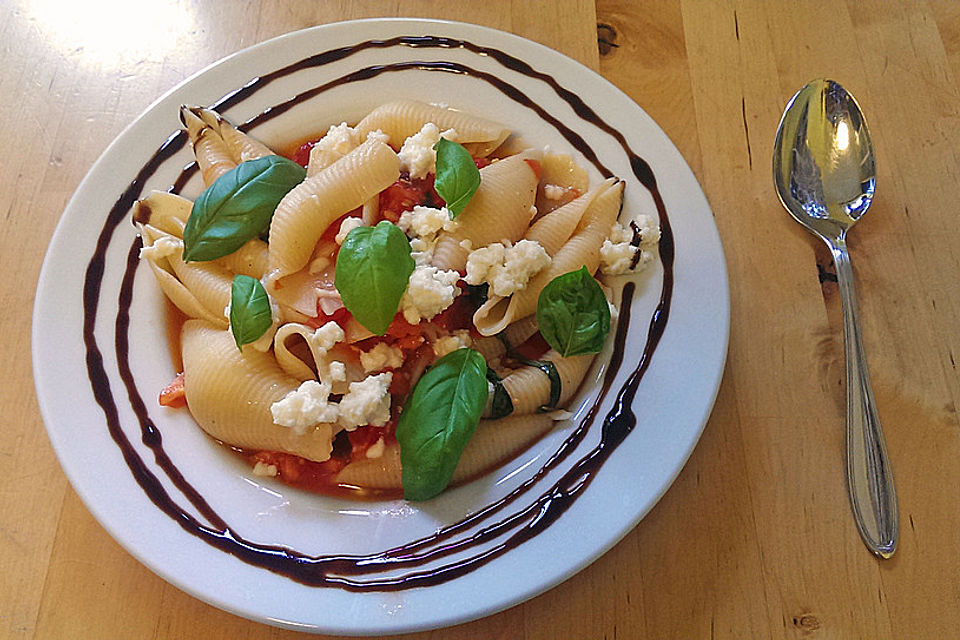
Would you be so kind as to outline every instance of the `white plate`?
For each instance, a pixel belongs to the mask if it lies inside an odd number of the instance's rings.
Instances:
[[[729,324],[728,286],[722,250],[708,204],[685,161],[652,119],[615,87],[591,71],[552,50],[512,35],[465,24],[416,20],[374,20],[334,24],[288,34],[230,56],[189,79],[157,101],[115,140],[86,177],[61,218],[43,265],[34,312],[33,349],[37,395],[50,438],[71,483],[95,517],[125,549],[170,583],[216,606],[270,624],[325,633],[387,634],[451,625],[493,613],[545,591],[588,565],[630,531],[670,485],[695,445],[711,409],[724,366]],[[541,533],[472,571],[439,585],[395,591],[352,592],[336,587],[311,587],[238,559],[190,533],[151,501],[131,471],[139,465],[168,491],[173,504],[188,514],[198,514],[146,448],[118,367],[115,340],[118,294],[135,233],[126,210],[116,226],[105,224],[109,211],[143,166],[178,126],[179,104],[211,104],[250,81],[318,53],[377,39],[425,35],[445,36],[501,50],[546,76],[528,76],[467,48],[388,46],[361,50],[328,64],[285,75],[224,111],[234,121],[243,121],[298,93],[366,67],[409,61],[446,61],[471,67],[513,86],[584,139],[612,172],[626,180],[625,213],[655,212],[650,193],[635,179],[623,148],[612,136],[577,115],[548,79],[575,93],[652,165],[672,224],[676,250],[674,291],[665,332],[641,382],[634,405],[639,422],[568,509]],[[609,353],[602,354],[577,402],[577,415],[503,469],[424,504],[351,502],[313,495],[255,477],[238,460],[205,437],[185,412],[158,408],[155,395],[174,375],[165,326],[164,301],[147,268],[133,270],[129,363],[133,378],[172,462],[239,536],[259,544],[280,545],[308,555],[374,553],[424,536],[495,501],[535,473],[570,434],[596,395]],[[529,140],[580,155],[555,127],[490,83],[474,76],[418,68],[391,72],[336,87],[252,130],[267,143],[289,142],[344,120],[354,121],[386,98],[408,97],[443,103],[507,123]],[[603,417],[641,354],[665,278],[661,262],[638,279],[624,363],[600,409]],[[116,403],[120,433],[133,444],[129,466],[107,428],[107,419],[90,382],[84,338],[84,285],[90,274],[89,293],[97,307],[92,331],[109,384],[103,397]],[[485,524],[528,506],[600,441],[600,419],[573,452],[531,490]],[[140,187],[166,189],[190,159],[189,149],[181,147]],[[102,281],[88,268],[102,229],[107,229]],[[183,191],[193,197],[201,190],[195,177]]]

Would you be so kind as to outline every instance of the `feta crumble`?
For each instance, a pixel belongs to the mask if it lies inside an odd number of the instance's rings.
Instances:
[[[459,349],[470,347],[472,343],[472,339],[468,330],[458,330],[449,335],[437,338],[431,345],[437,359]]]
[[[345,334],[343,330],[336,322],[331,321],[316,329],[312,334],[305,336],[311,349],[317,369],[319,378],[328,382],[344,382],[346,378],[346,368],[344,363],[328,356],[328,351],[336,344],[345,340]]]
[[[544,184],[543,191],[546,199],[556,201],[562,199],[566,193],[567,189],[565,187],[553,184]]]
[[[312,427],[320,423],[331,423],[337,420],[339,413],[337,405],[329,402],[331,387],[329,383],[312,380],[304,381],[297,389],[286,394],[284,398],[272,404],[270,410],[275,424],[293,428],[297,434],[303,435]]]
[[[436,172],[436,151],[432,148],[442,137],[455,142],[457,136],[456,131],[452,129],[447,130],[441,133],[435,123],[426,123],[418,133],[406,139],[398,153],[401,171],[407,171],[411,179],[423,178],[429,173]]]
[[[404,360],[402,351],[396,347],[382,342],[377,344],[374,348],[366,352],[361,352],[360,357],[361,364],[366,372],[380,371],[390,368],[394,369],[402,366]]]
[[[342,221],[338,232],[335,237],[335,241],[338,245],[342,245],[350,231],[359,227],[364,226],[363,220],[361,218],[351,216],[346,218]]]
[[[262,461],[257,461],[252,471],[254,476],[265,477],[275,477],[279,474],[278,468],[274,465],[266,463]]]
[[[427,266],[431,263],[437,240],[437,234],[441,231],[453,231],[460,224],[456,221],[450,219],[449,211],[444,207],[439,209],[417,205],[410,211],[403,212],[397,224],[402,231],[410,238],[411,254],[417,266]]]
[[[392,380],[392,373],[388,372],[367,377],[359,382],[354,382],[350,384],[348,393],[344,395],[339,404],[339,424],[349,431],[364,425],[383,426],[390,419],[390,402],[389,387]]]
[[[477,285],[487,282],[493,294],[504,297],[511,295],[526,286],[531,278],[551,263],[551,258],[538,242],[529,240],[521,240],[513,246],[495,243],[471,252],[467,259],[465,280],[468,284]]]
[[[654,254],[651,249],[660,240],[660,229],[656,220],[650,215],[639,215],[626,227],[617,222],[612,225],[609,238],[604,241],[600,249],[601,263],[599,268],[604,275],[618,275],[638,271],[653,260]]]
[[[411,324],[417,324],[423,319],[430,319],[450,306],[459,291],[456,283],[460,277],[459,272],[452,270],[441,270],[433,266],[416,266],[410,277],[407,289],[401,300],[401,308],[404,318]]]
[[[338,125],[331,125],[326,134],[313,146],[321,151],[330,151],[342,156],[357,148],[363,141],[374,139],[386,143],[390,138],[379,129],[368,133],[365,140],[361,138],[357,131],[343,122]]]
[[[183,246],[182,240],[171,236],[160,236],[149,246],[141,247],[139,254],[140,259],[148,259],[153,261],[157,261],[176,254],[182,252]]]
[[[385,440],[381,437],[372,445],[366,450],[365,456],[370,459],[376,459],[382,457],[385,451]]]

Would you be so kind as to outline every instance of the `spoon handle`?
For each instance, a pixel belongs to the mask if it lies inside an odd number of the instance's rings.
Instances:
[[[883,558],[890,558],[895,550],[898,538],[898,509],[892,471],[872,391],[862,342],[851,262],[844,237],[828,240],[835,263],[843,313],[845,345],[847,404],[847,477],[849,496],[857,527],[864,542],[872,552]]]

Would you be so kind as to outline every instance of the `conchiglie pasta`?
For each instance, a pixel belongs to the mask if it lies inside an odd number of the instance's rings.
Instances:
[[[550,401],[550,381],[548,376],[537,367],[527,366],[516,370],[503,378],[502,383],[513,403],[515,415],[522,415],[535,412]],[[561,392],[557,406],[564,406],[578,389],[593,360],[593,354],[563,357],[553,350],[549,350],[541,360],[553,362],[561,382]]]
[[[396,148],[400,148],[406,138],[418,133],[425,123],[434,123],[441,131],[452,129],[456,130],[456,142],[465,145],[474,156],[484,157],[497,148],[511,134],[508,129],[499,124],[464,112],[413,101],[396,101],[381,105],[359,122],[356,127],[357,132],[363,137],[372,131],[379,130],[388,135],[390,144]]]
[[[334,433],[334,425],[320,424],[301,436],[291,428],[274,425],[270,407],[289,392],[297,388],[299,381],[283,373],[272,355],[252,349],[238,350],[231,333],[200,321],[192,320],[184,324],[181,338],[183,351],[184,383],[187,403],[194,417],[203,430],[216,439],[245,449],[281,451],[294,454],[310,460],[321,461],[329,459]]]
[[[540,293],[547,284],[557,276],[577,270],[585,265],[592,274],[598,269],[600,259],[599,250],[612,225],[616,221],[621,203],[623,182],[598,195],[579,222],[574,234],[553,257],[550,267],[533,277],[524,289],[507,298],[492,296],[474,313],[474,324],[482,335],[493,335],[502,331],[511,323],[534,313]]]
[[[458,224],[453,231],[444,231],[439,236],[432,263],[442,269],[464,270],[469,251],[466,247],[476,249],[504,240],[514,242],[522,238],[528,227],[533,214],[532,210],[538,179],[536,163],[539,154],[528,151],[493,163],[480,170],[481,183],[471,201],[456,219]]]
[[[529,447],[552,428],[554,421],[546,414],[511,416],[497,420],[481,420],[473,436],[465,448],[452,478],[452,484],[457,485],[476,478]],[[337,482],[341,484],[385,491],[402,489],[402,471],[400,460],[400,448],[395,442],[386,446],[381,457],[354,461],[337,475]]]
[[[272,277],[281,277],[299,271],[307,265],[317,242],[330,223],[342,215],[360,206],[394,182],[399,175],[399,159],[390,147],[376,140],[369,140],[321,172],[307,179],[292,190],[281,200],[271,221],[269,261]]]

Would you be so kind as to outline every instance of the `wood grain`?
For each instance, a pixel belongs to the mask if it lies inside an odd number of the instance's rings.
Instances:
[[[44,1],[13,0],[0,5],[0,214],[2,218],[0,307],[6,312],[0,355],[7,368],[0,392],[0,604],[0,638],[272,638],[303,637],[235,617],[186,595],[146,570],[107,535],[68,486],[46,438],[33,389],[29,350],[32,301],[43,255],[61,211],[87,170],[112,139],[159,95],[221,56],[291,30],[344,19],[390,16],[454,18],[510,31],[552,47],[601,72],[654,117],[682,152],[708,196],[723,242],[730,276],[732,309],[729,357],[717,402],[700,443],[671,489],[634,531],[593,565],[551,591],[498,615],[410,638],[849,638],[952,637],[960,624],[960,564],[954,549],[960,521],[960,451],[958,361],[960,357],[960,227],[955,221],[960,191],[960,10],[955,2],[793,2],[671,0],[639,3],[628,0],[450,3],[422,0],[299,2],[217,2],[85,3],[82,11]],[[850,239],[871,374],[900,493],[901,545],[892,561],[878,562],[861,545],[850,515],[843,474],[844,366],[838,296],[827,251],[782,211],[771,184],[770,151],[783,104],[804,81],[829,75],[854,92],[867,114],[878,152],[878,198]]]

